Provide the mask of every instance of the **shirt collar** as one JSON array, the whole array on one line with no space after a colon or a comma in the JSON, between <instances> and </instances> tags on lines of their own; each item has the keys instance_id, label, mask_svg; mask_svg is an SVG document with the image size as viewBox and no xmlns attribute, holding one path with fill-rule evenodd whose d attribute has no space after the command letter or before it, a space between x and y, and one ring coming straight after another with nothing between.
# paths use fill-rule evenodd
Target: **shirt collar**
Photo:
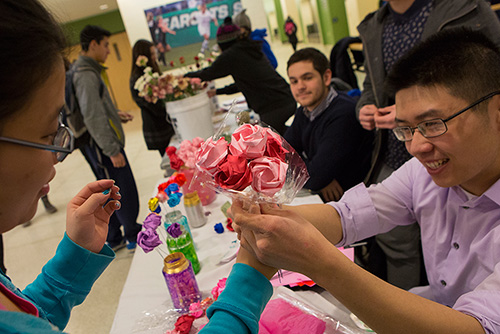
<instances>
[{"instance_id":1,"label":"shirt collar","mask_svg":"<svg viewBox=\"0 0 500 334\"><path fill-rule=\"evenodd\" d=\"M464 201L465 202L476 205L481 202L483 198L488 198L499 206L500 206L500 180L497 180L494 184L481 195L476 197L469 200L468 196L465 194L465 190L460 187L461 186L456 186L452 187L455 191Z\"/></svg>"},{"instance_id":2,"label":"shirt collar","mask_svg":"<svg viewBox=\"0 0 500 334\"><path fill-rule=\"evenodd\" d=\"M312 111L310 111L305 107L304 106L303 111L306 117L308 117L311 122L316 118L322 114L328 107L336 96L338 96L338 93L334 90L332 86L331 87L330 85L328 94L326 98L321 101L319 105L315 107Z\"/></svg>"}]
</instances>

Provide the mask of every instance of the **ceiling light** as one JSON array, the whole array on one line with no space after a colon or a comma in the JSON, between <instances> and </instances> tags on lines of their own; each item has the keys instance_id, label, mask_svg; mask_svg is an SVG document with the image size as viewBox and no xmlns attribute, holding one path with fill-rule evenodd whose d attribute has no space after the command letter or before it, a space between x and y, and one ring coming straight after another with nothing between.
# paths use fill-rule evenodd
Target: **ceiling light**
<instances>
[{"instance_id":1,"label":"ceiling light","mask_svg":"<svg viewBox=\"0 0 500 334\"><path fill-rule=\"evenodd\" d=\"M99 6L100 10L105 10L109 8L110 7L106 4L101 5Z\"/></svg>"}]
</instances>

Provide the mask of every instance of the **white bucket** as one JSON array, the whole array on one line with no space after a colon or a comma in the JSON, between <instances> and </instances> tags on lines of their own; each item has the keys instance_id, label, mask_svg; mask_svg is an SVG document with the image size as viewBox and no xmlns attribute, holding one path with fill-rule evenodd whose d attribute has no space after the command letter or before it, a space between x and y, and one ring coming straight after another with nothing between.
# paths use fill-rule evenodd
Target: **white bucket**
<instances>
[{"instance_id":1,"label":"white bucket","mask_svg":"<svg viewBox=\"0 0 500 334\"><path fill-rule=\"evenodd\" d=\"M212 120L212 111L211 102L207 94L206 89L194 96L186 98L181 100L168 102L166 104L166 110L174 127L181 138L181 140L191 140L196 137L201 137L205 139L213 135L214 131Z\"/></svg>"}]
</instances>

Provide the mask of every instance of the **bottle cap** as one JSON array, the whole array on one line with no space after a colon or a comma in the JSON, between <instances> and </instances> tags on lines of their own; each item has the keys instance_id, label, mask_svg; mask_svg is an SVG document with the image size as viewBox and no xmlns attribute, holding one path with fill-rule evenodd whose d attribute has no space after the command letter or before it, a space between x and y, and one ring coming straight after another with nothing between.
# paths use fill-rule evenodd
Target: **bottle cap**
<instances>
[{"instance_id":1,"label":"bottle cap","mask_svg":"<svg viewBox=\"0 0 500 334\"><path fill-rule=\"evenodd\" d=\"M183 271L189 267L189 262L185 257L183 253L179 252L175 252L165 257L164 262L164 267L163 271L167 274L174 274L179 273Z\"/></svg>"},{"instance_id":2,"label":"bottle cap","mask_svg":"<svg viewBox=\"0 0 500 334\"><path fill-rule=\"evenodd\" d=\"M185 193L184 200L184 205L189 207L198 205L200 203L200 199L196 190L194 192L186 194Z\"/></svg>"}]
</instances>

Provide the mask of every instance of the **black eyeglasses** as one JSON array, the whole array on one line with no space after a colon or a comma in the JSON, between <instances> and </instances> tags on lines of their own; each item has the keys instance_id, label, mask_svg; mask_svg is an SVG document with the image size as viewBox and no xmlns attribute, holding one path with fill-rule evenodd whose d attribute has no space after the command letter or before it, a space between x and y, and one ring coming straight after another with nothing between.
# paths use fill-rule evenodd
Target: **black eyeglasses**
<instances>
[{"instance_id":1,"label":"black eyeglasses","mask_svg":"<svg viewBox=\"0 0 500 334\"><path fill-rule=\"evenodd\" d=\"M55 153L57 158L58 162L62 162L68 154L72 152L74 148L74 136L72 132L69 128L62 124L60 124L58 129L55 135L53 140L52 145L48 145L36 143L31 142L18 139L9 138L5 137L0 137L0 141L11 143L24 146L40 149L47 150Z\"/></svg>"},{"instance_id":2,"label":"black eyeglasses","mask_svg":"<svg viewBox=\"0 0 500 334\"><path fill-rule=\"evenodd\" d=\"M496 95L500 94L500 91L495 91L481 98L465 108L445 119L433 119L424 121L420 123L415 127L404 126L400 126L393 129L393 132L398 140L405 142L413 140L413 135L415 130L418 129L419 131L424 137L429 138L437 137L446 133L448 129L446 123L452 119L471 109L481 103L487 100Z\"/></svg>"}]
</instances>

